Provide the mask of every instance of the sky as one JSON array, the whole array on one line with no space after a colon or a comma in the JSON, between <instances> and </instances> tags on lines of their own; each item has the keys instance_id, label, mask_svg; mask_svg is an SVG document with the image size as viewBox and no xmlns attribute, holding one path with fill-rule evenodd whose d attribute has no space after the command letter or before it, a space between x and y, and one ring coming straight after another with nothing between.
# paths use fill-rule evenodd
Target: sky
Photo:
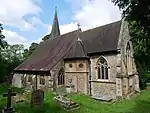
<instances>
[{"instance_id":1,"label":"sky","mask_svg":"<svg viewBox=\"0 0 150 113\"><path fill-rule=\"evenodd\" d=\"M96 27L111 23L112 22L117 21L121 19L121 12L120 12L118 7L111 3L111 0L0 0L0 23L2 23L4 28L3 33L4 34L6 38L4 39L10 44L21 44L25 45L26 48L29 47L32 42L36 42L39 43L43 37L51 31L51 27L53 22L54 12L55 7L57 6L58 20L59 20L60 30L61 34L63 34L77 29L77 23L79 23L82 30L82 31Z\"/></svg>"}]
</instances>

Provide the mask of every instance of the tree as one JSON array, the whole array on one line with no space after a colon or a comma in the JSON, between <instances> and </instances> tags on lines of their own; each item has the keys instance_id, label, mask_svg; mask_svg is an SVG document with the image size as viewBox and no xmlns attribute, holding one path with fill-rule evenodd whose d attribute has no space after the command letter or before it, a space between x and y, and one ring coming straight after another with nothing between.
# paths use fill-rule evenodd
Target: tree
<instances>
[{"instance_id":1,"label":"tree","mask_svg":"<svg viewBox=\"0 0 150 113\"><path fill-rule=\"evenodd\" d=\"M132 22L135 21L138 27L142 28L145 34L148 34L146 35L150 36L150 4L149 0L112 0L112 2L114 2L117 6L118 4L119 8L123 10L123 15L126 19L128 22ZM149 39L148 37L147 40Z\"/></svg>"},{"instance_id":2,"label":"tree","mask_svg":"<svg viewBox=\"0 0 150 113\"><path fill-rule=\"evenodd\" d=\"M49 39L51 34L49 34L45 36L42 38L42 41L45 41Z\"/></svg>"},{"instance_id":3,"label":"tree","mask_svg":"<svg viewBox=\"0 0 150 113\"><path fill-rule=\"evenodd\" d=\"M146 73L150 70L150 50L150 4L149 0L111 0L114 4L119 6L119 7L123 12L123 17L127 20L129 24L130 34L132 36L132 40L131 40L133 44L134 54L135 59L138 71L140 74L140 83L142 87L144 86L145 88L146 81L145 83L146 76L145 78Z\"/></svg>"},{"instance_id":4,"label":"tree","mask_svg":"<svg viewBox=\"0 0 150 113\"><path fill-rule=\"evenodd\" d=\"M0 25L0 49L1 47L4 48L4 44L3 46L4 40L2 40L6 37L2 34L3 28L1 23Z\"/></svg>"},{"instance_id":5,"label":"tree","mask_svg":"<svg viewBox=\"0 0 150 113\"><path fill-rule=\"evenodd\" d=\"M4 81L5 79L6 81L7 76L8 78L13 69L17 67L19 64L23 62L23 56L24 46L20 44L11 45L7 44L3 50L2 48L1 54L0 69L1 70L0 73L0 82Z\"/></svg>"},{"instance_id":6,"label":"tree","mask_svg":"<svg viewBox=\"0 0 150 113\"><path fill-rule=\"evenodd\" d=\"M39 44L34 42L30 45L29 49L25 49L23 55L26 60L35 50L38 46Z\"/></svg>"}]
</instances>

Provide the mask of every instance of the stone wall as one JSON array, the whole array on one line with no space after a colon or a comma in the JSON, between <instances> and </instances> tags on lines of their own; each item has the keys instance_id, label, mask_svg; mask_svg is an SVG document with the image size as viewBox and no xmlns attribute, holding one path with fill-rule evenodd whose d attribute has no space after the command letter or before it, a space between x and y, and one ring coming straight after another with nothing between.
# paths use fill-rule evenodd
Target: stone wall
<instances>
[{"instance_id":1,"label":"stone wall","mask_svg":"<svg viewBox=\"0 0 150 113\"><path fill-rule=\"evenodd\" d=\"M92 82L91 84L92 92L92 96L100 97L104 98L102 97L110 97L114 99L116 99L116 84L115 83L111 83L99 82Z\"/></svg>"},{"instance_id":2,"label":"stone wall","mask_svg":"<svg viewBox=\"0 0 150 113\"><path fill-rule=\"evenodd\" d=\"M53 82L50 81L53 81L51 76L49 75L40 75L26 74L19 74L15 73L13 76L13 81L12 85L16 87L23 88L30 90L32 90L36 88L36 76L37 78L37 89L44 89L42 90L48 89L52 89L53 85ZM45 85L40 84L40 77L43 76L44 76L45 81ZM31 82L28 81L29 77L33 78L32 79Z\"/></svg>"},{"instance_id":3,"label":"stone wall","mask_svg":"<svg viewBox=\"0 0 150 113\"><path fill-rule=\"evenodd\" d=\"M92 56L90 60L91 60L91 78L90 82L91 80L92 95L95 96L112 96L110 97L114 98L116 97L115 92L116 94L116 84L115 86L116 82L117 68L117 55L115 54L109 54L107 55L103 55L103 56L106 60L109 68L108 69L108 80L101 80L103 79L99 80L98 78L98 74L96 66L97 66L97 62L101 55L93 56Z\"/></svg>"},{"instance_id":4,"label":"stone wall","mask_svg":"<svg viewBox=\"0 0 150 113\"><path fill-rule=\"evenodd\" d=\"M89 67L88 67L89 65L87 60L73 60L71 61L66 61L65 64L65 80L66 86L70 86L70 84L71 84L75 86L74 91L76 92L88 94L88 77ZM83 67L81 68L78 66L81 64L83 64ZM72 65L72 67L69 66ZM72 82L69 81L71 80Z\"/></svg>"},{"instance_id":5,"label":"stone wall","mask_svg":"<svg viewBox=\"0 0 150 113\"><path fill-rule=\"evenodd\" d=\"M120 78L121 83L119 87L121 88L122 86L122 88L119 92L122 92L122 96L126 96L131 93L132 93L137 89L138 91L139 87L139 78L137 74L136 74L137 72L135 63L133 54L134 54L133 48L132 45L131 38L129 34L128 24L123 18L122 22L119 38L118 45L118 49L119 51L117 57L118 55L117 60L117 76L119 80ZM129 74L127 67L127 60L126 58L127 54L126 49L128 42L130 46L131 55L132 67L133 68L129 70L131 71ZM117 95L121 95L118 93L117 93ZM118 86L118 83L117 84Z\"/></svg>"},{"instance_id":6,"label":"stone wall","mask_svg":"<svg viewBox=\"0 0 150 113\"><path fill-rule=\"evenodd\" d=\"M12 83L13 86L16 87L21 88L22 86L21 77L24 75L22 74L15 73L13 76Z\"/></svg>"}]
</instances>

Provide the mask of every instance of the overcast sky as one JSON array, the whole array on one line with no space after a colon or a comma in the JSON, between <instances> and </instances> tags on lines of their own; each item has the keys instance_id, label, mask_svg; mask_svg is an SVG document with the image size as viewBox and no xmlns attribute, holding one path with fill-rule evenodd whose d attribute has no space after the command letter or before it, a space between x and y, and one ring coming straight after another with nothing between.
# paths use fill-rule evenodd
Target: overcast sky
<instances>
[{"instance_id":1,"label":"overcast sky","mask_svg":"<svg viewBox=\"0 0 150 113\"><path fill-rule=\"evenodd\" d=\"M60 27L61 34L77 29L77 22L79 22L82 30L90 29L99 26L113 22L121 19L121 15L118 7L116 6L108 0L0 0L0 21L3 25L4 28L3 33L6 37L6 40L11 44L23 44L27 47L33 42L39 42L44 35L50 32L51 28L51 25L53 21L54 10L55 6L57 6L58 16Z\"/></svg>"}]
</instances>

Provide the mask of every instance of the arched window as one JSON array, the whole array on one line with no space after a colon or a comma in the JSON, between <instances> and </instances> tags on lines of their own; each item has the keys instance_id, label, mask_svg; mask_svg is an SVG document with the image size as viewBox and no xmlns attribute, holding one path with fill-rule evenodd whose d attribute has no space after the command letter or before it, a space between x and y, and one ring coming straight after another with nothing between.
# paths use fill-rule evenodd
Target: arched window
<instances>
[{"instance_id":1,"label":"arched window","mask_svg":"<svg viewBox=\"0 0 150 113\"><path fill-rule=\"evenodd\" d=\"M32 82L32 76L29 75L28 78L28 82Z\"/></svg>"},{"instance_id":2,"label":"arched window","mask_svg":"<svg viewBox=\"0 0 150 113\"><path fill-rule=\"evenodd\" d=\"M128 43L126 47L126 58L127 70L128 74L131 74L132 72L132 61L131 52L131 48L129 42Z\"/></svg>"},{"instance_id":3,"label":"arched window","mask_svg":"<svg viewBox=\"0 0 150 113\"><path fill-rule=\"evenodd\" d=\"M97 70L98 74L97 72L98 78L99 79L108 79L108 66L107 62L104 57L101 56L98 61L97 66Z\"/></svg>"},{"instance_id":4,"label":"arched window","mask_svg":"<svg viewBox=\"0 0 150 113\"><path fill-rule=\"evenodd\" d=\"M45 80L44 76L41 76L40 79L40 83L41 85L45 85Z\"/></svg>"},{"instance_id":5,"label":"arched window","mask_svg":"<svg viewBox=\"0 0 150 113\"><path fill-rule=\"evenodd\" d=\"M64 70L65 69L61 68L58 74L58 85L63 85L65 82L64 74Z\"/></svg>"}]
</instances>

